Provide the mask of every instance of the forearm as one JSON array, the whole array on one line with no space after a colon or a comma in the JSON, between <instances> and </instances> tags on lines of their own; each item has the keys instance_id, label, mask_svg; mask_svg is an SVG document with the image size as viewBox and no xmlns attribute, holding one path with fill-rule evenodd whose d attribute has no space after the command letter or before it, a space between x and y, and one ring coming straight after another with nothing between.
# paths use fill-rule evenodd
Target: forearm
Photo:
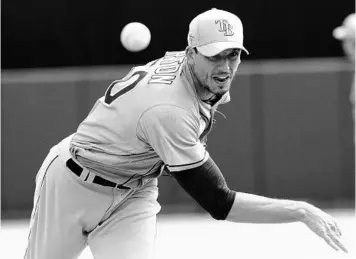
<instances>
[{"instance_id":1,"label":"forearm","mask_svg":"<svg viewBox=\"0 0 356 259\"><path fill-rule=\"evenodd\" d=\"M231 209L226 219L228 221L239 223L288 223L302 220L304 208L303 202L298 201L277 199L265 197L257 195L239 192L236 192L234 201Z\"/></svg>"},{"instance_id":2,"label":"forearm","mask_svg":"<svg viewBox=\"0 0 356 259\"><path fill-rule=\"evenodd\" d=\"M292 222L301 220L303 209L303 202L274 199L256 195L232 191L227 186L224 178L220 171L211 158L200 167L178 172L171 172L171 174L186 191L190 195L208 212L216 219L221 220L225 220L234 222L263 223L277 223Z\"/></svg>"},{"instance_id":3,"label":"forearm","mask_svg":"<svg viewBox=\"0 0 356 259\"><path fill-rule=\"evenodd\" d=\"M177 172L171 172L171 174L186 192L215 219L220 220L225 220L227 215L229 212L234 201L235 192L229 189L226 184L225 180L219 169L210 157L204 164L199 167Z\"/></svg>"}]
</instances>

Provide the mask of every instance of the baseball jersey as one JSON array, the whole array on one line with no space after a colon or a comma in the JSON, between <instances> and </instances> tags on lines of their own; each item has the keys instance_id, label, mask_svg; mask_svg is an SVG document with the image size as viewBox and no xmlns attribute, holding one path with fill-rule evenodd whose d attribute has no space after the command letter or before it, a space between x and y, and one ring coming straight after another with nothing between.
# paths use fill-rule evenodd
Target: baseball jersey
<instances>
[{"instance_id":1,"label":"baseball jersey","mask_svg":"<svg viewBox=\"0 0 356 259\"><path fill-rule=\"evenodd\" d=\"M179 171L201 166L209 157L205 144L206 136L211 129L214 113L218 105L229 101L230 97L228 92L213 106L201 101L196 92L191 75L186 62L185 51L180 52L167 52L164 57L151 62L143 66L134 67L124 78L114 81L108 88L104 96L98 99L89 114L79 126L71 141L71 153L82 165L99 174L107 177L133 181L138 178L159 176L162 168L167 168L171 171Z\"/></svg>"}]
</instances>

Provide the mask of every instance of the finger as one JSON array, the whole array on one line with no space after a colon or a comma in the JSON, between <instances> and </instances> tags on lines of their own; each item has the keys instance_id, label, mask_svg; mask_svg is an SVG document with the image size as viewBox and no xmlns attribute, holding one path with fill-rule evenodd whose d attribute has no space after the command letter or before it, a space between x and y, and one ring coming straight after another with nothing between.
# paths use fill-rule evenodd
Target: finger
<instances>
[{"instance_id":1,"label":"finger","mask_svg":"<svg viewBox=\"0 0 356 259\"><path fill-rule=\"evenodd\" d=\"M327 225L331 232L334 233L339 237L341 236L340 232L334 222L330 223L327 224Z\"/></svg>"},{"instance_id":2,"label":"finger","mask_svg":"<svg viewBox=\"0 0 356 259\"><path fill-rule=\"evenodd\" d=\"M329 232L328 236L329 234L329 236L333 242L335 244L343 251L346 253L348 253L348 251L344 245L342 243L338 237Z\"/></svg>"},{"instance_id":3,"label":"finger","mask_svg":"<svg viewBox=\"0 0 356 259\"><path fill-rule=\"evenodd\" d=\"M329 221L330 222L329 224L334 227L336 231L337 231L339 236L343 235L342 234L341 229L338 224L336 220L336 219L331 217Z\"/></svg>"},{"instance_id":4,"label":"finger","mask_svg":"<svg viewBox=\"0 0 356 259\"><path fill-rule=\"evenodd\" d=\"M341 229L336 221L335 220L334 224L339 234L340 237L342 234Z\"/></svg>"},{"instance_id":5,"label":"finger","mask_svg":"<svg viewBox=\"0 0 356 259\"><path fill-rule=\"evenodd\" d=\"M323 238L327 244L333 248L334 250L338 251L339 249L338 247L332 240L329 236L325 234L323 237Z\"/></svg>"}]
</instances>

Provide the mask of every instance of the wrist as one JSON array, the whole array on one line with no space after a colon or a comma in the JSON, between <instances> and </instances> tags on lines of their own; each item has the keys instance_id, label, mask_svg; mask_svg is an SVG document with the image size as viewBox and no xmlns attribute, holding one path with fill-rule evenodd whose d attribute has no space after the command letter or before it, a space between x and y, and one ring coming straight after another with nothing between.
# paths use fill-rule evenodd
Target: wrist
<instances>
[{"instance_id":1,"label":"wrist","mask_svg":"<svg viewBox=\"0 0 356 259\"><path fill-rule=\"evenodd\" d=\"M308 205L311 206L307 203L302 201L297 201L299 202L296 202L295 216L295 218L296 220L304 223L305 222L306 214L307 216Z\"/></svg>"}]
</instances>

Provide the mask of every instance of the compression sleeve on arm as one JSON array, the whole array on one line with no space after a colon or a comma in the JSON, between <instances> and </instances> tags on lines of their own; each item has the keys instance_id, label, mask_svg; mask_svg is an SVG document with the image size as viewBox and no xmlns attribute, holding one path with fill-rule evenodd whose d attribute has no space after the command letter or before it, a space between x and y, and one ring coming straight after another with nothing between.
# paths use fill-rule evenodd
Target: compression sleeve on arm
<instances>
[{"instance_id":1,"label":"compression sleeve on arm","mask_svg":"<svg viewBox=\"0 0 356 259\"><path fill-rule=\"evenodd\" d=\"M230 211L235 199L235 192L229 189L223 176L220 170L210 157L203 165L190 169L181 171L169 172L177 181L187 193L215 219L220 220L225 220Z\"/></svg>"}]
</instances>

